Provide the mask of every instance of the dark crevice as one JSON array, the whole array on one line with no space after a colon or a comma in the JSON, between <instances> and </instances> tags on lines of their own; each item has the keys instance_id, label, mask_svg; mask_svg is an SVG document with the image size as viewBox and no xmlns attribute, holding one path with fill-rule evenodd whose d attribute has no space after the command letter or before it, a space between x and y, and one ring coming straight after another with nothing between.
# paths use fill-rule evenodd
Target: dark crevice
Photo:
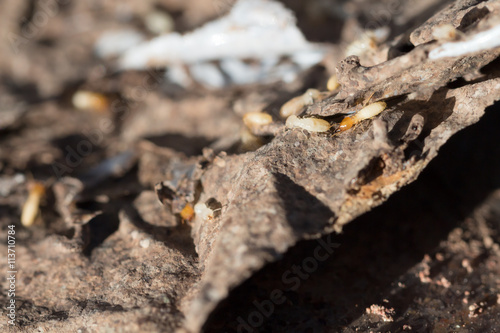
<instances>
[{"instance_id":1,"label":"dark crevice","mask_svg":"<svg viewBox=\"0 0 500 333\"><path fill-rule=\"evenodd\" d=\"M208 146L214 141L200 136L194 136L190 137L180 134L164 134L166 135L154 136L146 137L145 139L150 141L156 145L162 147L167 147L172 149L183 153L187 156L194 156L201 155L203 148Z\"/></svg>"},{"instance_id":2,"label":"dark crevice","mask_svg":"<svg viewBox=\"0 0 500 333\"><path fill-rule=\"evenodd\" d=\"M143 220L137 210L131 206L124 206L123 209L134 226L148 234L154 239L164 243L167 247L175 249L185 255L192 257L197 257L197 255L191 235L191 228L187 223L183 223L179 220L177 225L173 227L165 227L152 225Z\"/></svg>"},{"instance_id":3,"label":"dark crevice","mask_svg":"<svg viewBox=\"0 0 500 333\"><path fill-rule=\"evenodd\" d=\"M229 298L222 302L212 314L204 327L204 332L266 332L280 326L283 331L303 331L318 329L334 331L341 331L360 317L371 304L378 303L386 296L401 314L421 295L413 288L404 289L400 294L390 296L386 294L395 280L421 261L424 254L433 254L440 243L447 238L451 230L456 227L494 190L500 188L500 147L496 144L500 139L496 124L500 123L500 108L498 104L488 109L481 121L454 136L443 146L438 155L416 181L396 193L385 203L347 225L341 235L327 235L320 240L325 243L331 242L340 244L326 260L318 263L313 272L305 274L307 259L313 257L317 247L321 245L319 241L304 241L289 250L281 261L269 264L251 278L231 292ZM433 324L428 317L415 315L412 321L412 329L423 332L431 329ZM395 331L401 323L397 321L384 327ZM282 298L275 298L278 292Z\"/></svg>"},{"instance_id":4,"label":"dark crevice","mask_svg":"<svg viewBox=\"0 0 500 333\"><path fill-rule=\"evenodd\" d=\"M288 222L300 239L304 235L318 230L318 226L322 225L326 226L331 223L331 219L334 215L332 211L304 188L296 183L286 175L278 172L274 172L275 182L275 186L285 208Z\"/></svg>"},{"instance_id":5,"label":"dark crevice","mask_svg":"<svg viewBox=\"0 0 500 333\"><path fill-rule=\"evenodd\" d=\"M111 235L118 230L119 224L119 219L117 214L111 213L104 213L99 215L98 215L90 220L87 225L89 229L90 240L86 247L83 249L82 253L86 256L90 256L93 250L100 245Z\"/></svg>"}]
</instances>

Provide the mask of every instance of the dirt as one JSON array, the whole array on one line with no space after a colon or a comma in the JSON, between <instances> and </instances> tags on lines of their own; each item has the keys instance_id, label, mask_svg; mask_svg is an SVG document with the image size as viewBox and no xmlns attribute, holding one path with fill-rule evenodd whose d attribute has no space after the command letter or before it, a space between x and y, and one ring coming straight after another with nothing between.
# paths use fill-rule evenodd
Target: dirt
<instances>
[{"instance_id":1,"label":"dirt","mask_svg":"<svg viewBox=\"0 0 500 333\"><path fill-rule=\"evenodd\" d=\"M186 32L228 12L233 1L166 0L133 2L20 1L4 3L0 23L4 44L0 52L0 221L3 240L15 226L16 314L14 325L8 324L8 280L3 283L1 330L17 332L241 332L264 331L315 332L495 332L500 326L500 155L496 125L499 121L500 77L498 48L451 58L428 60L428 52L447 41L435 41L431 31L444 21L469 36L500 23L499 1L339 1L283 2L297 14L299 26L309 40L329 44L327 60L302 74L297 81L209 90L198 85L186 90L166 81L163 69L117 72L115 59L101 60L93 54L94 43L105 30L133 28L152 38L143 21L153 9L169 13L178 32ZM336 72L342 88L304 110L306 115L324 118L333 125L329 133L317 133L285 128L278 112L281 104L311 88L324 89L328 77ZM359 39L363 27L389 26L389 37L358 57L345 57L346 46ZM383 99L388 106L377 118L365 120L346 132L335 132L346 113ZM242 115L257 108L273 115L273 131L246 133ZM29 227L19 220L36 182L43 185L39 213ZM105 107L83 110L76 108L71 98L80 91L96 92ZM203 203L212 215L192 214ZM2 253L8 254L7 241L0 245ZM7 255L0 266L7 275Z\"/></svg>"}]
</instances>

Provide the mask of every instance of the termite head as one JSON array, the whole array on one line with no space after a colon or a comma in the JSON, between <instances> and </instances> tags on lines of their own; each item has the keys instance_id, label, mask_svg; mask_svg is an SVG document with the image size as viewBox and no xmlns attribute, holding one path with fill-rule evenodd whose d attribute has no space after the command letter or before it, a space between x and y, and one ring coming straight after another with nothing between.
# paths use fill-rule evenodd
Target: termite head
<instances>
[{"instance_id":1,"label":"termite head","mask_svg":"<svg viewBox=\"0 0 500 333\"><path fill-rule=\"evenodd\" d=\"M335 131L336 132L342 132L347 130L351 128L355 123L352 117L345 117L342 121L339 126Z\"/></svg>"},{"instance_id":2,"label":"termite head","mask_svg":"<svg viewBox=\"0 0 500 333\"><path fill-rule=\"evenodd\" d=\"M180 215L182 219L182 221L186 221L189 222L194 218L195 212L191 204L189 203L187 203L184 207L180 213Z\"/></svg>"}]
</instances>

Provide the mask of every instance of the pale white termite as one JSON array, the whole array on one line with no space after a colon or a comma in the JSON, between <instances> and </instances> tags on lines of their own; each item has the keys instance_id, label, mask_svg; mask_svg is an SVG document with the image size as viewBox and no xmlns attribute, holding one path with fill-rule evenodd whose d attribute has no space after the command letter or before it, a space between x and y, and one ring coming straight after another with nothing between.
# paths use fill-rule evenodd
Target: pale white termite
<instances>
[{"instance_id":1,"label":"pale white termite","mask_svg":"<svg viewBox=\"0 0 500 333\"><path fill-rule=\"evenodd\" d=\"M363 120L371 118L381 113L388 105L384 102L375 102L365 107L352 116L348 116L343 119L338 128L335 132L341 132L349 129L356 124Z\"/></svg>"},{"instance_id":2,"label":"pale white termite","mask_svg":"<svg viewBox=\"0 0 500 333\"><path fill-rule=\"evenodd\" d=\"M441 41L449 41L456 40L462 33L456 29L453 25L449 24L445 24L438 26L432 31L432 35L436 40Z\"/></svg>"},{"instance_id":3,"label":"pale white termite","mask_svg":"<svg viewBox=\"0 0 500 333\"><path fill-rule=\"evenodd\" d=\"M267 125L272 123L272 117L268 113L262 112L249 112L243 116L243 121L246 126L251 129L253 128L257 128L261 126Z\"/></svg>"},{"instance_id":4,"label":"pale white termite","mask_svg":"<svg viewBox=\"0 0 500 333\"><path fill-rule=\"evenodd\" d=\"M333 91L339 88L340 86L340 84L336 75L334 74L328 79L327 84L327 90L329 91Z\"/></svg>"},{"instance_id":5,"label":"pale white termite","mask_svg":"<svg viewBox=\"0 0 500 333\"><path fill-rule=\"evenodd\" d=\"M377 29L365 31L361 37L348 45L345 52L346 56L354 55L361 56L371 51L376 51L379 44L385 41L388 37L390 33L390 29L387 27L382 27Z\"/></svg>"},{"instance_id":6,"label":"pale white termite","mask_svg":"<svg viewBox=\"0 0 500 333\"><path fill-rule=\"evenodd\" d=\"M201 218L203 221L208 222L213 221L216 215L216 212L219 212L220 215L220 209L222 208L213 209L209 207L206 203L200 203L200 202L195 205L194 209L196 216Z\"/></svg>"},{"instance_id":7,"label":"pale white termite","mask_svg":"<svg viewBox=\"0 0 500 333\"><path fill-rule=\"evenodd\" d=\"M288 117L286 123L286 127L291 128L301 128L311 132L325 132L329 130L331 126L329 122L325 120L317 118L299 118L293 114L292 116Z\"/></svg>"},{"instance_id":8,"label":"pale white termite","mask_svg":"<svg viewBox=\"0 0 500 333\"><path fill-rule=\"evenodd\" d=\"M321 99L322 95L320 91L316 89L308 89L305 93L299 96L293 98L287 102L281 107L280 112L280 117L287 118L292 115L299 115L304 107L312 104L317 100Z\"/></svg>"},{"instance_id":9,"label":"pale white termite","mask_svg":"<svg viewBox=\"0 0 500 333\"><path fill-rule=\"evenodd\" d=\"M32 226L35 220L37 215L38 215L40 202L42 197L45 193L45 188L43 184L37 182L32 185L27 199L23 207L21 217L21 222L23 226L28 227Z\"/></svg>"},{"instance_id":10,"label":"pale white termite","mask_svg":"<svg viewBox=\"0 0 500 333\"><path fill-rule=\"evenodd\" d=\"M372 50L372 51L376 50L377 46L377 44L375 40L372 35L366 34L359 39L354 41L348 45L345 52L346 56L355 55L360 56L366 53L367 51Z\"/></svg>"},{"instance_id":11,"label":"pale white termite","mask_svg":"<svg viewBox=\"0 0 500 333\"><path fill-rule=\"evenodd\" d=\"M167 12L158 10L154 10L144 16L144 24L149 31L156 35L160 35L169 33L173 32L175 28L174 25L175 25L174 20Z\"/></svg>"},{"instance_id":12,"label":"pale white termite","mask_svg":"<svg viewBox=\"0 0 500 333\"><path fill-rule=\"evenodd\" d=\"M75 108L82 110L95 110L101 112L103 112L109 109L109 99L104 95L99 93L88 91L83 90L79 90L74 94L72 98L72 102Z\"/></svg>"}]
</instances>

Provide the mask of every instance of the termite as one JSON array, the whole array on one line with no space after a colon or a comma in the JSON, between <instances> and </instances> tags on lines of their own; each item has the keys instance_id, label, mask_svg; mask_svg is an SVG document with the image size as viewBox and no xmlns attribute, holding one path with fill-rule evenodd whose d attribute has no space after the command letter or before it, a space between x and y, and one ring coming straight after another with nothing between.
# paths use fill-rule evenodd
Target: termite
<instances>
[{"instance_id":1,"label":"termite","mask_svg":"<svg viewBox=\"0 0 500 333\"><path fill-rule=\"evenodd\" d=\"M184 207L180 213L180 215L183 221L187 221L190 222L193 218L195 214L195 212L191 204L189 203L187 203Z\"/></svg>"},{"instance_id":2,"label":"termite","mask_svg":"<svg viewBox=\"0 0 500 333\"><path fill-rule=\"evenodd\" d=\"M293 114L292 116L288 117L286 123L286 127L291 128L301 128L311 132L325 132L329 130L331 126L329 122L325 120L317 118L299 118Z\"/></svg>"},{"instance_id":3,"label":"termite","mask_svg":"<svg viewBox=\"0 0 500 333\"><path fill-rule=\"evenodd\" d=\"M352 116L348 116L343 119L338 128L335 132L342 132L349 129L356 124L363 120L371 118L381 113L388 105L384 102L376 102L365 107Z\"/></svg>"},{"instance_id":4,"label":"termite","mask_svg":"<svg viewBox=\"0 0 500 333\"><path fill-rule=\"evenodd\" d=\"M32 226L38 214L40 202L42 197L45 193L45 187L42 183L36 182L31 186L28 197L23 207L21 217L21 222L23 226L28 227Z\"/></svg>"},{"instance_id":5,"label":"termite","mask_svg":"<svg viewBox=\"0 0 500 333\"><path fill-rule=\"evenodd\" d=\"M331 92L334 91L340 87L340 84L338 80L337 75L334 74L328 79L327 84L327 90Z\"/></svg>"},{"instance_id":6,"label":"termite","mask_svg":"<svg viewBox=\"0 0 500 333\"><path fill-rule=\"evenodd\" d=\"M299 115L304 107L312 104L318 100L322 99L322 94L319 90L315 89L308 89L305 93L299 96L293 98L287 102L281 107L280 111L280 115L283 119L293 115Z\"/></svg>"},{"instance_id":7,"label":"termite","mask_svg":"<svg viewBox=\"0 0 500 333\"><path fill-rule=\"evenodd\" d=\"M83 90L79 90L74 94L72 98L72 102L75 108L82 110L93 110L101 112L106 112L109 108L109 99L104 95L99 93L88 91Z\"/></svg>"},{"instance_id":8,"label":"termite","mask_svg":"<svg viewBox=\"0 0 500 333\"><path fill-rule=\"evenodd\" d=\"M250 113L246 113L243 117L243 121L246 126L251 129L254 128L266 125L272 123L272 118L270 114L263 112L248 112Z\"/></svg>"},{"instance_id":9,"label":"termite","mask_svg":"<svg viewBox=\"0 0 500 333\"><path fill-rule=\"evenodd\" d=\"M345 51L346 56L355 55L359 56L363 55L369 51L375 51L377 47L377 44L375 39L372 35L368 34L364 34L360 39L356 40L347 46L346 51L346 53Z\"/></svg>"},{"instance_id":10,"label":"termite","mask_svg":"<svg viewBox=\"0 0 500 333\"><path fill-rule=\"evenodd\" d=\"M370 51L376 51L379 44L385 41L390 33L390 29L387 27L383 27L376 29L367 31L358 39L349 44L345 51L346 56L354 55L361 56L365 54Z\"/></svg>"},{"instance_id":11,"label":"termite","mask_svg":"<svg viewBox=\"0 0 500 333\"><path fill-rule=\"evenodd\" d=\"M452 41L457 39L462 36L462 33L456 29L453 25L449 24L444 24L434 28L433 32L432 30L432 35L436 40L441 41Z\"/></svg>"},{"instance_id":12,"label":"termite","mask_svg":"<svg viewBox=\"0 0 500 333\"><path fill-rule=\"evenodd\" d=\"M200 202L195 205L194 211L195 209L196 216L200 217L203 221L208 222L209 222L213 221L216 217L220 215L222 208L221 204L217 201L212 198L203 203Z\"/></svg>"}]
</instances>

